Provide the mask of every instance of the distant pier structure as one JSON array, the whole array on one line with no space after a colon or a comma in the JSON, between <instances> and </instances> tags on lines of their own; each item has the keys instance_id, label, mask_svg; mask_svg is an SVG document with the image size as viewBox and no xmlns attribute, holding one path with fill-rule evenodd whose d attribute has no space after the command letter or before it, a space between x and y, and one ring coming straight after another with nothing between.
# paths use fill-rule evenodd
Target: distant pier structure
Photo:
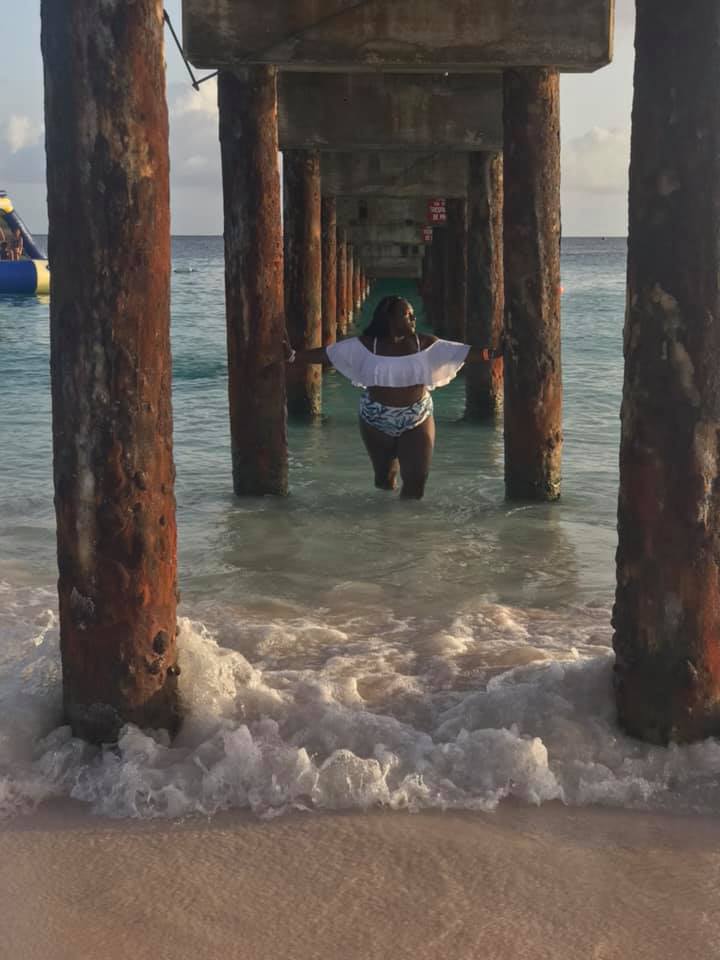
<instances>
[{"instance_id":1,"label":"distant pier structure","mask_svg":"<svg viewBox=\"0 0 720 960\"><path fill-rule=\"evenodd\" d=\"M256 4L225 0L183 0L184 46L194 66L220 71L220 85L267 85L255 101L264 118L242 123L228 114L249 108L246 96L220 97L221 143L233 153L235 177L250 182L252 166L272 169L271 139L253 136L263 123L276 124L278 145L285 155L285 296L293 346L315 345L331 335L314 305L323 301L323 243L294 240L316 235L323 200L372 199L373 219L337 216L336 264L324 270L339 277L335 299L336 331L344 333L357 314L362 294L355 278L363 269L369 277L425 278L426 296L437 332L450 338L497 344L505 328L506 356L482 375L467 376L467 416L474 419L494 419L505 399L506 491L511 499L554 500L560 496L562 444L562 390L560 337L560 236L559 71L595 71L612 59L613 0L522 0L376 0L372 4L334 0L271 0ZM262 338L251 304L257 273L253 250L242 251L235 225L242 217L236 183L225 183L236 204L226 202L226 255L234 292L229 298L228 340L243 349L230 351L230 393L236 380L280 379L260 366L246 334ZM232 431L236 492L279 493L277 483L262 489L262 459L280 463L288 457L283 423L270 432L274 446L260 451L239 416ZM429 219L415 214L398 222L395 200L429 200L444 199L447 218L431 231L439 234L431 270L422 273ZM321 413L321 375L289 373L288 415L307 418ZM257 219L282 242L283 220L269 209ZM502 232L513 254L502 266ZM293 172L301 163L311 181L299 182ZM506 156L504 187L500 157Z\"/></svg>"},{"instance_id":2,"label":"distant pier structure","mask_svg":"<svg viewBox=\"0 0 720 960\"><path fill-rule=\"evenodd\" d=\"M504 410L506 495L512 500L553 501L560 496L562 449L559 73L600 69L611 60L614 0L265 0L183 0L185 50L195 67L219 70L220 139L223 165L232 476L238 496L288 493L287 417L316 418L321 412L322 372L285 371L283 343L286 326L295 347L329 343L348 332L375 278L417 278L437 333L485 344L506 340L504 361L466 377L468 419L492 419ZM168 152L161 0L42 0L50 226L53 429L65 710L76 734L111 742L125 721L175 730L179 722L175 617L176 541L170 393ZM630 203L629 287L621 470L616 637L616 691L621 721L631 733L658 742L720 733L720 325L720 150L720 8L715 0L638 0L637 62ZM284 153L284 198L276 160ZM72 251L64 241L68 222L74 224Z\"/></svg>"}]
</instances>

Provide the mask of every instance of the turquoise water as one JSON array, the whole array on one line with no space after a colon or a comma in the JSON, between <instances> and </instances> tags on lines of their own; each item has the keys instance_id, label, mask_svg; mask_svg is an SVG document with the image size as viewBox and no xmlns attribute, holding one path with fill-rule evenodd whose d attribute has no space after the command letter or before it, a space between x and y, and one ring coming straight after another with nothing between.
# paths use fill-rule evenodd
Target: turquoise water
<instances>
[{"instance_id":1,"label":"turquoise water","mask_svg":"<svg viewBox=\"0 0 720 960\"><path fill-rule=\"evenodd\" d=\"M174 405L181 577L187 596L203 596L207 590L256 590L272 575L274 592L298 598L355 576L402 591L419 589L439 599L461 598L468 591L534 603L598 600L609 603L612 590L624 294L624 240L566 240L563 260L564 306L565 448L563 498L560 505L511 507L503 500L501 430L463 423L464 384L461 378L435 394L439 440L425 503L411 507L375 491L356 425L357 391L336 373L326 377L324 391L325 422L319 426L290 428L292 496L286 501L235 501L231 490L228 445L222 244L221 238L176 238L174 248L173 309ZM35 299L19 298L0 302L0 445L4 452L0 490L0 535L3 545L2 562L49 582L55 573L49 416L48 304Z\"/></svg>"},{"instance_id":2,"label":"turquoise water","mask_svg":"<svg viewBox=\"0 0 720 960\"><path fill-rule=\"evenodd\" d=\"M566 436L562 501L552 505L509 504L504 501L501 427L465 424L462 378L435 394L438 431L436 456L425 500L418 504L375 489L356 423L357 390L333 372L324 380L324 422L290 428L291 497L237 500L231 490L226 387L222 244L220 238L175 238L173 286L174 415L182 600L180 650L186 722L175 745L128 727L117 750L103 753L78 743L61 724L50 454L47 303L31 299L0 301L0 763L0 811L11 814L59 794L85 801L97 812L115 816L170 816L248 806L263 816L290 808L449 807L490 809L508 795L534 804L549 800L720 811L720 748L714 743L671 751L641 746L619 735L611 692L611 639L626 247L621 240L566 240L563 247L563 334Z\"/></svg>"}]
</instances>

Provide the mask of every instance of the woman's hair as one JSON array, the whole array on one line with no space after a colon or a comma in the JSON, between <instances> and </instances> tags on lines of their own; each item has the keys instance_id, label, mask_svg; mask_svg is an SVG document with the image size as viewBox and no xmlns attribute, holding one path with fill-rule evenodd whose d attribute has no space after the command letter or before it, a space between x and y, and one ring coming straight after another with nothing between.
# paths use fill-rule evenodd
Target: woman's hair
<instances>
[{"instance_id":1,"label":"woman's hair","mask_svg":"<svg viewBox=\"0 0 720 960\"><path fill-rule=\"evenodd\" d=\"M364 336L381 339L389 337L390 333L390 321L393 311L398 305L406 302L404 298L397 295L391 295L383 298L378 304L374 312L372 321L364 331Z\"/></svg>"}]
</instances>

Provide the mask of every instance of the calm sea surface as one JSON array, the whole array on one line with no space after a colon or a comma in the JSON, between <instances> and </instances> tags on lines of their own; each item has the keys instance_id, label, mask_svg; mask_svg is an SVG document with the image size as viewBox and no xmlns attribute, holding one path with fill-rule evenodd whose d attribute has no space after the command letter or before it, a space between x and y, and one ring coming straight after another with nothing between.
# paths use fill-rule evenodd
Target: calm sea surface
<instances>
[{"instance_id":1,"label":"calm sea surface","mask_svg":"<svg viewBox=\"0 0 720 960\"><path fill-rule=\"evenodd\" d=\"M50 438L48 303L29 298L0 300L0 808L10 815L54 795L70 795L109 815L168 816L247 806L264 815L292 807L445 806L490 809L507 795L527 800L720 810L720 751L711 743L691 751L649 749L626 740L615 730L610 690L611 638L626 248L624 240L565 240L563 248L563 347L566 437L562 501L554 505L514 505L504 502L502 429L463 423L464 380L435 393L438 434L436 457L425 500L417 505L375 490L357 427L357 390L334 372L324 379L324 423L290 430L292 495L286 499L237 500L231 490L226 382L222 242L219 237L174 239L173 309L174 403L180 557L183 687L188 712L184 732L173 747L128 728L118 751L100 753L74 741L60 724Z\"/></svg>"}]
</instances>

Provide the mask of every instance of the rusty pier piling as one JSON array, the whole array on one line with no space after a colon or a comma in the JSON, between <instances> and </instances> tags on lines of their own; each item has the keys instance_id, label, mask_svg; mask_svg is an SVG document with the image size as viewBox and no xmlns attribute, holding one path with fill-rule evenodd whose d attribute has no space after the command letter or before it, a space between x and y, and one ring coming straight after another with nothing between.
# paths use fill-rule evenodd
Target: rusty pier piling
<instances>
[{"instance_id":1,"label":"rusty pier piling","mask_svg":"<svg viewBox=\"0 0 720 960\"><path fill-rule=\"evenodd\" d=\"M631 158L628 282L618 524L617 590L614 614L615 686L620 723L630 733L650 742L687 741L720 734L720 383L720 245L720 8L714 0L694 0L688 9L668 0L639 0L637 6L635 91Z\"/></svg>"},{"instance_id":2,"label":"rusty pier piling","mask_svg":"<svg viewBox=\"0 0 720 960\"><path fill-rule=\"evenodd\" d=\"M236 71L221 71L217 80L223 180L228 362L233 482L236 495L285 495L288 491L288 455L284 348L285 330L283 284L283 257L277 122L277 70L271 66L252 66Z\"/></svg>"},{"instance_id":3,"label":"rusty pier piling","mask_svg":"<svg viewBox=\"0 0 720 960\"><path fill-rule=\"evenodd\" d=\"M560 158L559 75L552 69L528 68L504 72L504 256L506 336L504 398L506 496L512 500L553 501L560 497L563 438L560 307Z\"/></svg>"},{"instance_id":4,"label":"rusty pier piling","mask_svg":"<svg viewBox=\"0 0 720 960\"><path fill-rule=\"evenodd\" d=\"M175 731L179 724L176 636L176 544L169 323L170 251L168 129L163 53L163 13L161 0L139 0L129 5L119 0L42 0L42 45L44 58L50 260L52 264L51 335L52 413L60 623L64 711L75 735L96 742L114 742L124 723Z\"/></svg>"},{"instance_id":5,"label":"rusty pier piling","mask_svg":"<svg viewBox=\"0 0 720 960\"><path fill-rule=\"evenodd\" d=\"M503 166L502 153L475 153L469 155L468 220L468 286L467 339L472 345L497 349L500 343L504 320L503 229ZM469 364L466 369L466 400L465 419L490 422L502 409L504 359L499 358L488 364Z\"/></svg>"},{"instance_id":6,"label":"rusty pier piling","mask_svg":"<svg viewBox=\"0 0 720 960\"><path fill-rule=\"evenodd\" d=\"M318 151L295 149L283 153L284 177L284 247L285 269L285 321L293 349L311 349L322 345L322 259L321 224L320 157ZM292 364L287 366L287 396L288 416L296 420L312 420L321 414L322 369L319 364Z\"/></svg>"}]
</instances>

